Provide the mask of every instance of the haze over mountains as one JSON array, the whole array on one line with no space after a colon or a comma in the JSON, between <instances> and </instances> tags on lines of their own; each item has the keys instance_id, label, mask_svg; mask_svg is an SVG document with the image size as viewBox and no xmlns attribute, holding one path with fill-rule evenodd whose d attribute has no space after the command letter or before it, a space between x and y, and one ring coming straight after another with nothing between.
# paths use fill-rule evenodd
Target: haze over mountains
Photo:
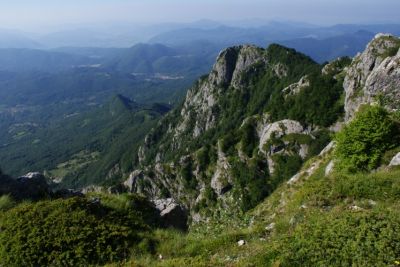
<instances>
[{"instance_id":1,"label":"haze over mountains","mask_svg":"<svg viewBox=\"0 0 400 267\"><path fill-rule=\"evenodd\" d=\"M43 34L26 33L21 31L0 30L0 121L2 125L0 141L0 157L4 170L13 175L21 175L30 169L56 168L61 163L80 154L83 148L95 145L100 152L107 148L106 136L113 136L108 133L96 133L105 137L101 140L90 138L80 141L80 137L69 139L75 146L54 146L64 134L71 136L80 127L79 120L88 121L84 125L89 127L86 133L88 137L99 129L91 121L109 128L114 128L117 136L124 135L117 130L124 124L129 124L133 130L143 121L148 121L149 128L161 112L152 104L174 105L180 102L189 86L199 77L209 72L219 52L229 46L243 44L254 44L264 48L275 42L295 49L308 55L318 63L332 60L342 56L352 56L361 51L377 32L389 32L396 35L400 35L400 24L338 25L321 27L305 23L256 20L233 21L224 23L208 20L201 20L191 23L170 23L145 26L135 26L116 24L100 27L72 28L62 31ZM138 107L122 115L122 122L114 121L113 117L97 120L94 114L107 114L104 109L114 101L116 94L137 102ZM38 154L43 155L43 159L32 161L31 156ZM61 125L71 125L66 132L61 131ZM46 135L48 147L41 145ZM32 154L24 153L30 145ZM104 175L108 164L98 176ZM111 149L120 152L120 148Z\"/></svg>"},{"instance_id":2,"label":"haze over mountains","mask_svg":"<svg viewBox=\"0 0 400 267\"><path fill-rule=\"evenodd\" d=\"M215 54L224 47L246 43L258 45L264 47L272 43L278 43L292 47L302 52L306 53L319 62L333 59L339 56L353 56L357 52L362 50L370 39L378 32L388 32L398 36L400 32L400 24L339 24L331 26L319 26L305 23L257 20L230 21L225 23L209 20L201 20L190 23L168 23L142 26L132 25L111 24L106 26L72 27L62 30L39 34L35 33L27 33L15 30L0 29L0 48L18 48L50 50L62 47L90 47L113 48L127 48L139 43L162 44L171 47L178 47L187 46L196 42L207 42ZM108 51L104 48L103 53L109 54L115 52L115 49ZM74 51L69 50L73 55Z\"/></svg>"}]
</instances>

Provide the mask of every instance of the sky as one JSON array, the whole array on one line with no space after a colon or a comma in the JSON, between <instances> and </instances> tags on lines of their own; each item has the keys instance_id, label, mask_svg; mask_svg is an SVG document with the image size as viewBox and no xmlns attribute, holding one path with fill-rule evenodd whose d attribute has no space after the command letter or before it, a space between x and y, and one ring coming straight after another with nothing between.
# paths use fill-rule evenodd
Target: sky
<instances>
[{"instance_id":1,"label":"sky","mask_svg":"<svg viewBox=\"0 0 400 267\"><path fill-rule=\"evenodd\" d=\"M152 24L167 22L188 22L203 19L222 21L239 20L256 18L268 20L282 20L299 21L322 25L345 23L399 22L400 0L200 0L84 0L0 0L0 28L17 28L22 30L35 28L56 27L63 25L104 23L111 22L128 22Z\"/></svg>"}]
</instances>

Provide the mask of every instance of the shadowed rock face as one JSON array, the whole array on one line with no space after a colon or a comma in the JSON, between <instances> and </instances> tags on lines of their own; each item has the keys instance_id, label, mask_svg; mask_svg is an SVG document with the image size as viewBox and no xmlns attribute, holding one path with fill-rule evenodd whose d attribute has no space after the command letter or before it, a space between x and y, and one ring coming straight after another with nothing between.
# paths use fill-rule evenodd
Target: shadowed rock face
<instances>
[{"instance_id":1,"label":"shadowed rock face","mask_svg":"<svg viewBox=\"0 0 400 267\"><path fill-rule=\"evenodd\" d=\"M16 179L3 175L0 178L0 195L9 195L18 200L28 199L33 200L37 200L49 197L53 194L43 175L39 173L29 173Z\"/></svg>"},{"instance_id":2,"label":"shadowed rock face","mask_svg":"<svg viewBox=\"0 0 400 267\"><path fill-rule=\"evenodd\" d=\"M188 226L187 223L188 215L185 209L178 205L172 198L160 199L154 200L155 208L160 211L161 222L164 227L171 228L180 229L178 230L186 231Z\"/></svg>"}]
</instances>

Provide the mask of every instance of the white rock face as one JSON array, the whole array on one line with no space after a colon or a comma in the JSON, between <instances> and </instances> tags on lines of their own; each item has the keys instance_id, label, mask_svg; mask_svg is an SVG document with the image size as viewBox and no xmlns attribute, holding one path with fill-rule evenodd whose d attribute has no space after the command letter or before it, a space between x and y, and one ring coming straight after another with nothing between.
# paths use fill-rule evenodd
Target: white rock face
<instances>
[{"instance_id":1,"label":"white rock face","mask_svg":"<svg viewBox=\"0 0 400 267\"><path fill-rule=\"evenodd\" d=\"M277 224L273 223L270 223L269 225L264 228L266 229L264 230L271 231L275 229L275 225Z\"/></svg>"},{"instance_id":2,"label":"white rock face","mask_svg":"<svg viewBox=\"0 0 400 267\"><path fill-rule=\"evenodd\" d=\"M374 99L378 94L382 94L386 99L389 103L388 104L389 108L398 108L398 104L400 103L400 56L396 56L387 58L376 68L371 72L366 81L365 86L365 95L368 101L370 102L374 101Z\"/></svg>"},{"instance_id":3,"label":"white rock face","mask_svg":"<svg viewBox=\"0 0 400 267\"><path fill-rule=\"evenodd\" d=\"M390 166L399 166L400 164L400 152L396 154L392 159L389 165Z\"/></svg>"},{"instance_id":4,"label":"white rock face","mask_svg":"<svg viewBox=\"0 0 400 267\"><path fill-rule=\"evenodd\" d=\"M381 95L389 99L388 107L391 108L399 104L400 100L400 69L399 71L400 60L399 51L396 56L387 57L387 54L390 49L396 49L400 44L400 40L390 35L378 34L367 46L366 50L354 58L352 64L348 69L343 85L346 93L345 102L345 117L346 121L350 120L358 109L361 104L374 102L377 95Z\"/></svg>"},{"instance_id":5,"label":"white rock face","mask_svg":"<svg viewBox=\"0 0 400 267\"><path fill-rule=\"evenodd\" d=\"M281 121L275 122L271 124L266 125L266 127L262 130L260 138L259 149L261 151L266 152L263 147L267 142L267 141L271 139L272 134L273 134L278 138L283 136L284 135L295 133L303 133L304 129L302 125L298 122L293 120L283 120Z\"/></svg>"},{"instance_id":6,"label":"white rock face","mask_svg":"<svg viewBox=\"0 0 400 267\"><path fill-rule=\"evenodd\" d=\"M325 169L325 176L327 176L332 173L334 166L334 162L332 159L328 164Z\"/></svg>"},{"instance_id":7,"label":"white rock face","mask_svg":"<svg viewBox=\"0 0 400 267\"><path fill-rule=\"evenodd\" d=\"M280 63L277 64L273 66L273 70L276 76L280 78L286 77L288 73L288 68L284 65Z\"/></svg>"},{"instance_id":8,"label":"white rock face","mask_svg":"<svg viewBox=\"0 0 400 267\"><path fill-rule=\"evenodd\" d=\"M238 246L242 246L246 244L246 241L244 240L240 240L237 242Z\"/></svg>"},{"instance_id":9,"label":"white rock face","mask_svg":"<svg viewBox=\"0 0 400 267\"><path fill-rule=\"evenodd\" d=\"M309 149L309 146L305 144L301 144L300 146L299 155L303 160L307 157Z\"/></svg>"},{"instance_id":10,"label":"white rock face","mask_svg":"<svg viewBox=\"0 0 400 267\"><path fill-rule=\"evenodd\" d=\"M135 191L137 179L139 179L143 177L143 172L140 170L135 170L130 174L128 178L123 184L124 186L128 188L130 192L134 192Z\"/></svg>"},{"instance_id":11,"label":"white rock face","mask_svg":"<svg viewBox=\"0 0 400 267\"><path fill-rule=\"evenodd\" d=\"M180 134L186 131L191 122L195 122L192 134L196 137L211 128L215 126L218 116L217 108L214 108L217 104L219 96L224 93L227 87L231 86L235 88L240 88L244 82L242 79L244 73L257 63L267 64L265 50L251 45L245 45L228 48L221 52L218 57L208 78L200 82L190 90L188 92L181 113L182 118L175 130L174 135L178 143Z\"/></svg>"},{"instance_id":12,"label":"white rock face","mask_svg":"<svg viewBox=\"0 0 400 267\"><path fill-rule=\"evenodd\" d=\"M282 145L272 145L267 149L265 145L273 138L277 139L281 139L283 136L291 134L299 134L310 135L311 139L312 137L309 130L304 128L299 122L292 120L285 120L279 121L272 123L268 123L268 119L263 120L262 124L258 125L258 133L260 138L259 145L259 151L264 154L267 158L269 173L272 175L275 171L275 163L272 156L275 154L284 154L288 155L292 154L298 154L303 160L307 157L309 150L308 144L297 144L293 146L288 150L290 142L285 140Z\"/></svg>"},{"instance_id":13,"label":"white rock face","mask_svg":"<svg viewBox=\"0 0 400 267\"><path fill-rule=\"evenodd\" d=\"M241 46L239 54L237 58L235 69L232 76L232 84L235 88L239 88L242 83L242 78L241 80L242 73L246 71L249 67L257 63L261 62L266 63L266 59L263 54L264 54L264 50L258 47L251 45L243 45L245 46Z\"/></svg>"},{"instance_id":14,"label":"white rock face","mask_svg":"<svg viewBox=\"0 0 400 267\"><path fill-rule=\"evenodd\" d=\"M160 212L160 215L163 216L168 213L179 205L173 200L175 199L169 198L165 199L157 199L152 202L155 204L156 210L157 208Z\"/></svg>"},{"instance_id":15,"label":"white rock face","mask_svg":"<svg viewBox=\"0 0 400 267\"><path fill-rule=\"evenodd\" d=\"M44 175L38 172L30 172L18 178L32 179L36 179L40 178L40 180L43 176Z\"/></svg>"},{"instance_id":16,"label":"white rock face","mask_svg":"<svg viewBox=\"0 0 400 267\"><path fill-rule=\"evenodd\" d=\"M218 158L217 163L216 170L213 175L211 181L211 187L218 195L222 195L223 194L228 190L230 189L231 185L229 184L233 181L231 181L230 172L229 173L230 166L228 161L225 155L222 151L220 147L220 145L218 145Z\"/></svg>"},{"instance_id":17,"label":"white rock face","mask_svg":"<svg viewBox=\"0 0 400 267\"><path fill-rule=\"evenodd\" d=\"M308 81L307 76L303 76L299 81L299 82L292 84L282 90L283 93L285 98L289 96L298 94L302 89L308 87L310 84L309 79Z\"/></svg>"}]
</instances>

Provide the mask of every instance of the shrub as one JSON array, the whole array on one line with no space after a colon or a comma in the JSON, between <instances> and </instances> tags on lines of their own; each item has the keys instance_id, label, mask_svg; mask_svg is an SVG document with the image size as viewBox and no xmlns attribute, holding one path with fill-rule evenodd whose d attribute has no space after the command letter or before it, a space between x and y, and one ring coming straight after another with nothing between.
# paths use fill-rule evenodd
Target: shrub
<instances>
[{"instance_id":1,"label":"shrub","mask_svg":"<svg viewBox=\"0 0 400 267\"><path fill-rule=\"evenodd\" d=\"M102 264L112 261L117 261L129 256L131 248L140 241L139 231L148 230L138 215L134 212L114 210L83 198L73 198L65 200L43 201L31 204L22 204L0 215L0 226L2 230L0 234L0 265L5 266L82 266L94 264Z\"/></svg>"},{"instance_id":2,"label":"shrub","mask_svg":"<svg viewBox=\"0 0 400 267\"><path fill-rule=\"evenodd\" d=\"M15 206L16 204L16 202L8 195L4 195L0 197L0 211L4 211L9 209Z\"/></svg>"},{"instance_id":3,"label":"shrub","mask_svg":"<svg viewBox=\"0 0 400 267\"><path fill-rule=\"evenodd\" d=\"M254 123L249 122L240 128L240 132L242 145L242 148L244 152L247 156L251 157L255 148L256 148L258 144L258 140L257 133L255 127L256 126L252 124Z\"/></svg>"},{"instance_id":4,"label":"shrub","mask_svg":"<svg viewBox=\"0 0 400 267\"><path fill-rule=\"evenodd\" d=\"M339 162L339 166L353 172L356 171L368 171L378 167L383 153L395 145L397 133L395 123L391 120L387 111L380 107L376 106L366 106L363 110L358 113L355 119L348 124L342 131L337 134L336 139L337 142L336 155Z\"/></svg>"},{"instance_id":5,"label":"shrub","mask_svg":"<svg viewBox=\"0 0 400 267\"><path fill-rule=\"evenodd\" d=\"M370 213L356 213L349 211L344 211L335 213L328 213L318 212L310 216L305 223L298 226L291 235L287 237L280 248L281 256L281 266L390 266L397 260L400 253L400 217L398 212L374 211Z\"/></svg>"},{"instance_id":6,"label":"shrub","mask_svg":"<svg viewBox=\"0 0 400 267\"><path fill-rule=\"evenodd\" d=\"M300 170L301 166L303 162L301 157L300 156L296 154L292 155L286 155L276 154L272 156L275 163L275 170L273 175L270 180L271 186L274 189L278 187L280 183L289 179Z\"/></svg>"},{"instance_id":7,"label":"shrub","mask_svg":"<svg viewBox=\"0 0 400 267\"><path fill-rule=\"evenodd\" d=\"M261 159L256 157L251 159L247 164L241 161L237 158L231 159L231 164L232 168L231 173L234 180L235 188L234 190L237 197L241 199L240 203L242 211L246 211L252 209L270 193L272 189L268 183L268 172L267 163Z\"/></svg>"}]
</instances>

